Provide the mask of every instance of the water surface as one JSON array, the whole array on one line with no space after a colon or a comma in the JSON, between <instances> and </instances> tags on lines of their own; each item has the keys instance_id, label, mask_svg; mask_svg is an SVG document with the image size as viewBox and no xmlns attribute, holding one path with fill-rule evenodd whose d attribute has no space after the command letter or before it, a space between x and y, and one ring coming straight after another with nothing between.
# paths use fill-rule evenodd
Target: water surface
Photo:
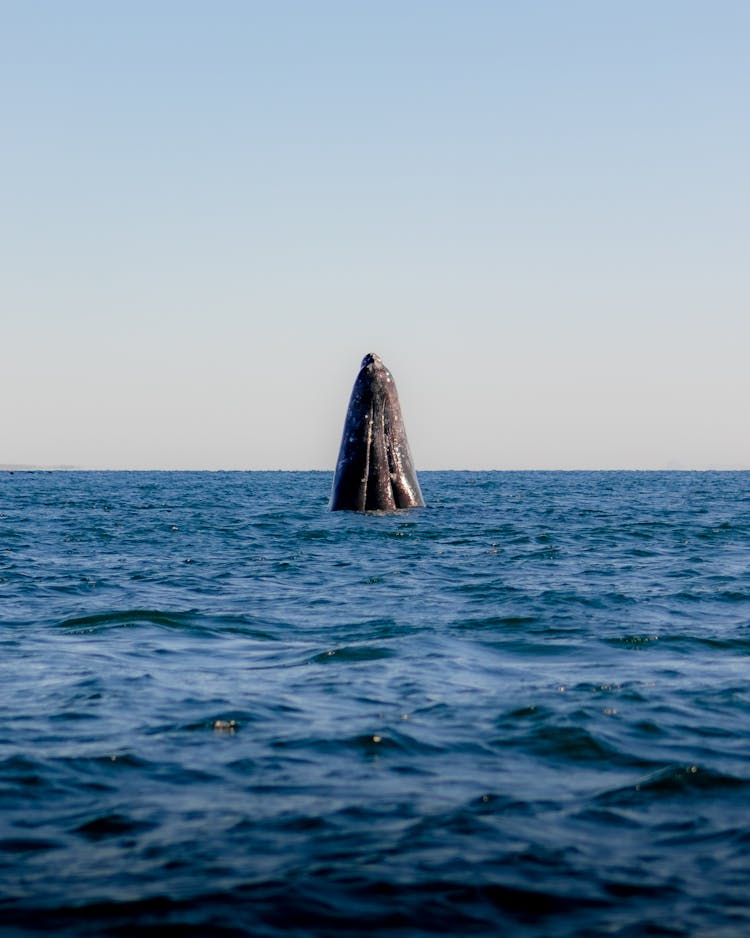
<instances>
[{"instance_id":1,"label":"water surface","mask_svg":"<svg viewBox=\"0 0 750 938\"><path fill-rule=\"evenodd\" d=\"M750 473L421 473L428 508L389 517L326 512L331 476L326 473L17 473L0 474L0 918L8 935L321 935L742 935L750 933Z\"/></svg>"}]
</instances>

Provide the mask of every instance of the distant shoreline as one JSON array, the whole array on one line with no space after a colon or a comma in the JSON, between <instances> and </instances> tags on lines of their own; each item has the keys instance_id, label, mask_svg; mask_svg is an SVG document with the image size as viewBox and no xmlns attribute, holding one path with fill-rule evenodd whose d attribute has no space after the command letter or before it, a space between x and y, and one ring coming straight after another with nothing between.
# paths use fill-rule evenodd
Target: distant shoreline
<instances>
[{"instance_id":1,"label":"distant shoreline","mask_svg":"<svg viewBox=\"0 0 750 938\"><path fill-rule=\"evenodd\" d=\"M0 464L0 471L14 472L17 471L87 471L78 466L70 465L55 465L49 466L29 464Z\"/></svg>"}]
</instances>

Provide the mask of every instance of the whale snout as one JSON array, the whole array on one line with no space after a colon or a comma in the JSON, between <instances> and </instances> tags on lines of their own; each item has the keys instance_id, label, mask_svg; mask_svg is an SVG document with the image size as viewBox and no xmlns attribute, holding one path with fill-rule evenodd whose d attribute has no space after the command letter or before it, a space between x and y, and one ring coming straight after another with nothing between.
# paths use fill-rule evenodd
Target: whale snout
<instances>
[{"instance_id":1,"label":"whale snout","mask_svg":"<svg viewBox=\"0 0 750 938\"><path fill-rule=\"evenodd\" d=\"M361 368L366 368L372 365L382 365L382 360L378 354L372 353L368 353L363 359L361 363Z\"/></svg>"}]
</instances>

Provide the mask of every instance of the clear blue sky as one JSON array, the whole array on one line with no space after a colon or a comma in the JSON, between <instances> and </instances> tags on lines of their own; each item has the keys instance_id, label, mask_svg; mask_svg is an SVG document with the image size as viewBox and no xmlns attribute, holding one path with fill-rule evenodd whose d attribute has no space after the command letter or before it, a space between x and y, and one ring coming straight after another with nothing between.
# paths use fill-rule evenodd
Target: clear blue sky
<instances>
[{"instance_id":1,"label":"clear blue sky","mask_svg":"<svg viewBox=\"0 0 750 938\"><path fill-rule=\"evenodd\" d=\"M395 374L417 468L750 468L750 97L750 3L682 0L559 2L253 2L0 0L0 308L2 312L0 391L0 463L72 464L92 468L333 468L351 385L363 353L377 351Z\"/></svg>"}]
</instances>

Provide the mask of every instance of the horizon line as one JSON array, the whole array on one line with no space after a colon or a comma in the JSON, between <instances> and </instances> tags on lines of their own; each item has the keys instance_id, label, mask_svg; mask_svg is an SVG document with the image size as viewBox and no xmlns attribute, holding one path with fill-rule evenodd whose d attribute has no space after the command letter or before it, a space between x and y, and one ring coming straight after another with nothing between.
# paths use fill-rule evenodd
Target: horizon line
<instances>
[{"instance_id":1,"label":"horizon line","mask_svg":"<svg viewBox=\"0 0 750 938\"><path fill-rule=\"evenodd\" d=\"M199 468L173 467L90 467L70 465L56 465L8 463L0 465L0 472L10 473L23 472L126 472L223 473L236 472L240 473L261 472L312 472L333 474L336 468L291 468L269 467L238 468L206 467ZM418 473L457 472L547 472L551 473L566 472L577 473L586 472L750 472L750 466L693 466L671 465L665 466L622 467L613 466L585 467L476 467L434 468L419 469Z\"/></svg>"}]
</instances>

